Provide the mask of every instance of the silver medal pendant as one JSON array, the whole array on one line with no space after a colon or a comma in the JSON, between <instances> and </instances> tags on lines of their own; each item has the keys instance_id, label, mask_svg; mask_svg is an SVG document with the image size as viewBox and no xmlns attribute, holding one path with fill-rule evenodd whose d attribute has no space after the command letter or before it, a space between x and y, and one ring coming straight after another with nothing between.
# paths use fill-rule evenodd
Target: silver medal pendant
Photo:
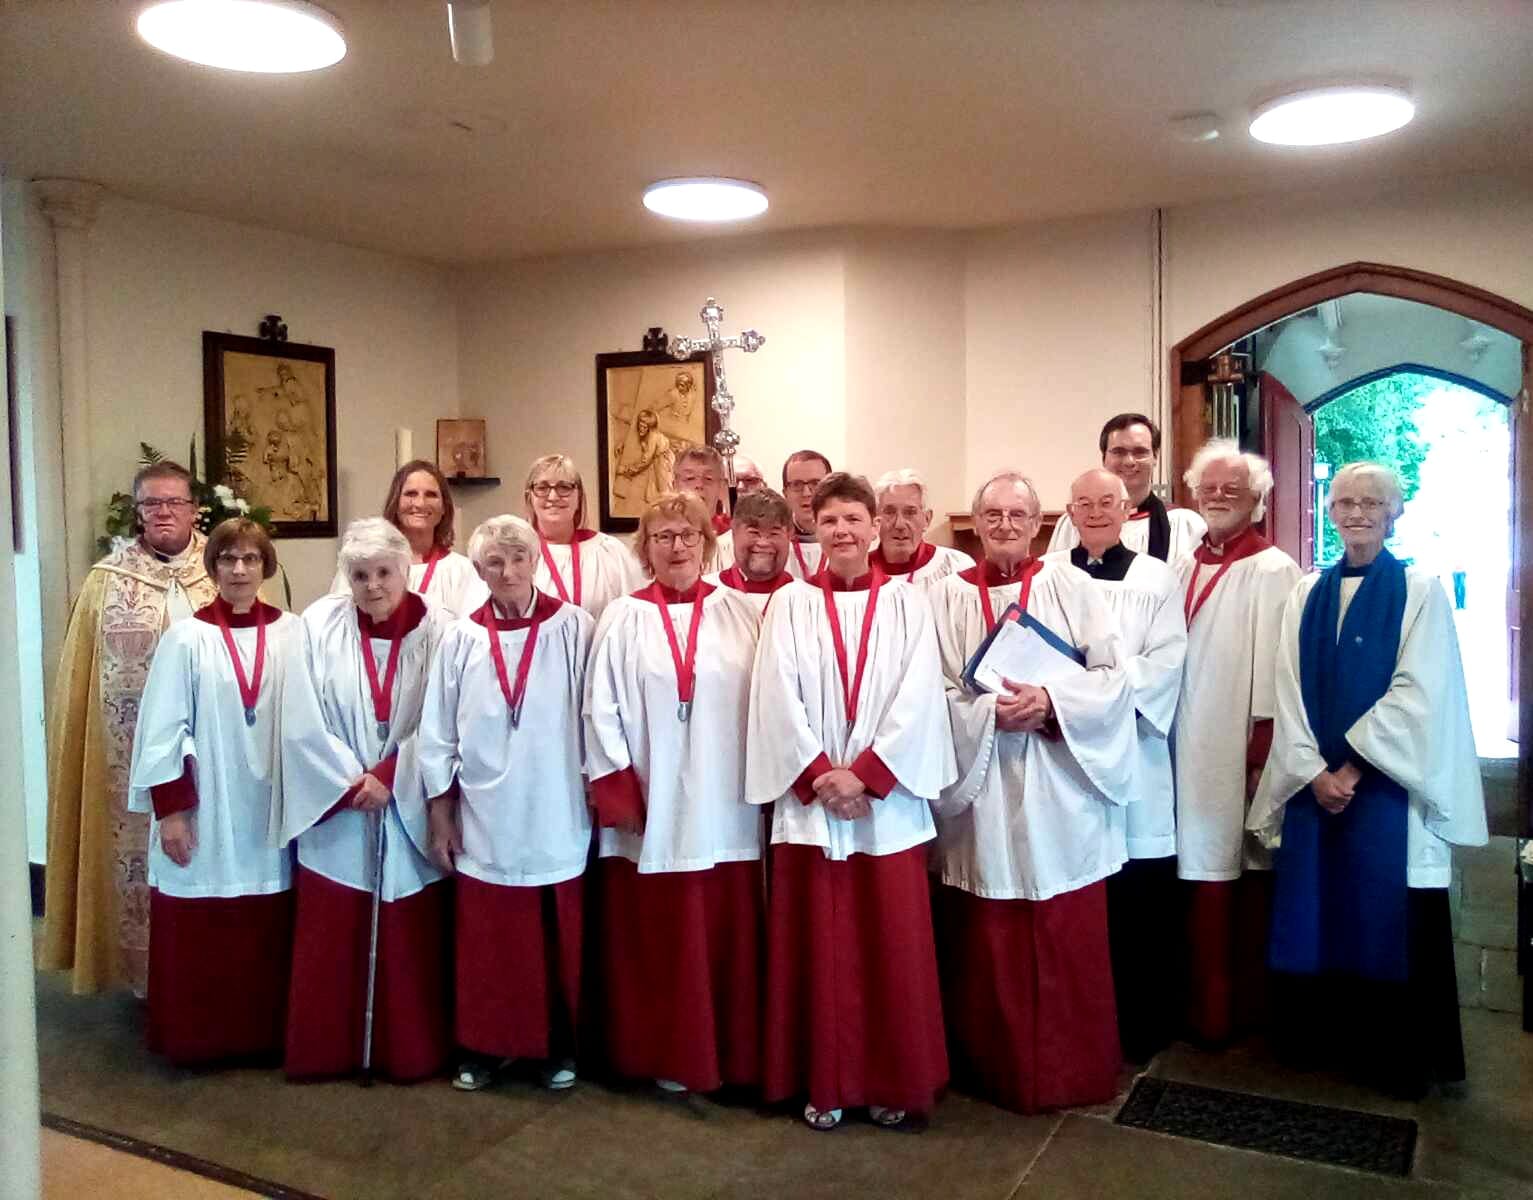
<instances>
[{"instance_id":1,"label":"silver medal pendant","mask_svg":"<svg viewBox=\"0 0 1533 1200\"><path fill-rule=\"evenodd\" d=\"M380 742L386 742L389 735L389 725L387 721L379 720L376 726L377 735Z\"/></svg>"},{"instance_id":2,"label":"silver medal pendant","mask_svg":"<svg viewBox=\"0 0 1533 1200\"><path fill-rule=\"evenodd\" d=\"M254 726L256 722L256 710L252 707L246 707L244 710L244 717L246 725L250 727Z\"/></svg>"},{"instance_id":3,"label":"silver medal pendant","mask_svg":"<svg viewBox=\"0 0 1533 1200\"><path fill-rule=\"evenodd\" d=\"M689 722L692 705L690 700L684 700L679 703L677 713L679 721L684 723Z\"/></svg>"}]
</instances>

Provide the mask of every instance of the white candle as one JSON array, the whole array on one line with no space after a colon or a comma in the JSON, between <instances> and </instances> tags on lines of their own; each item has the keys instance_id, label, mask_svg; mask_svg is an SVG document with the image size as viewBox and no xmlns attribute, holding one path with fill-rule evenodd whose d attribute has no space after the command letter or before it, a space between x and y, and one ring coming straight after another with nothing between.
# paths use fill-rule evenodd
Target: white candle
<instances>
[{"instance_id":1,"label":"white candle","mask_svg":"<svg viewBox=\"0 0 1533 1200\"><path fill-rule=\"evenodd\" d=\"M396 469L413 459L412 430L405 428L398 428L395 433L396 451Z\"/></svg>"}]
</instances>

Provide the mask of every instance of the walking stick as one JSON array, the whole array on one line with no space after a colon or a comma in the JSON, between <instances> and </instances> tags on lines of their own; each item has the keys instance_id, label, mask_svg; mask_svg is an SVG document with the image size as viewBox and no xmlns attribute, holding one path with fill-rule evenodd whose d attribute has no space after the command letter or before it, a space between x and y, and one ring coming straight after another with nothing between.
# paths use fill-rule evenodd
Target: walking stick
<instances>
[{"instance_id":1,"label":"walking stick","mask_svg":"<svg viewBox=\"0 0 1533 1200\"><path fill-rule=\"evenodd\" d=\"M372 1054L378 942L385 853L385 833L384 824L388 810L386 805L377 812L374 820L375 848L369 941L368 967L362 1055L361 1086L370 1087L373 1081Z\"/></svg>"}]
</instances>

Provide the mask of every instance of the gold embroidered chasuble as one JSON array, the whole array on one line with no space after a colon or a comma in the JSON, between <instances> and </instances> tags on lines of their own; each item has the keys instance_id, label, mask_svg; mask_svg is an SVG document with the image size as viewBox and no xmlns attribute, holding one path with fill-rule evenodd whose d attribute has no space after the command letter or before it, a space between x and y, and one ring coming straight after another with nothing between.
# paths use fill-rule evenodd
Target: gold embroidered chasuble
<instances>
[{"instance_id":1,"label":"gold embroidered chasuble","mask_svg":"<svg viewBox=\"0 0 1533 1200\"><path fill-rule=\"evenodd\" d=\"M149 939L149 895L146 860L148 816L127 812L127 783L140 697L158 640L168 625L212 601L218 593L202 562L206 537L195 531L188 547L175 558L162 559L136 541L115 550L91 568L73 609L59 666L49 733L48 853L42 966L72 970L72 990L83 994L126 982L140 996L146 995Z\"/></svg>"}]
</instances>

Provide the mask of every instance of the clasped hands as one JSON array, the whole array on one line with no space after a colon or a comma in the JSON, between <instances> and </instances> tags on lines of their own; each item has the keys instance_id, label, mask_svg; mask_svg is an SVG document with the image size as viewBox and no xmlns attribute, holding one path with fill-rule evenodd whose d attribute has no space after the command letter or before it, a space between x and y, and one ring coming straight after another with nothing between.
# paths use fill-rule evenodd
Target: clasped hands
<instances>
[{"instance_id":1,"label":"clasped hands","mask_svg":"<svg viewBox=\"0 0 1533 1200\"><path fill-rule=\"evenodd\" d=\"M1328 812L1335 814L1342 812L1353 798L1357 784L1361 778L1362 772L1355 764L1349 761L1335 771L1323 770L1313 779L1310 786L1319 805Z\"/></svg>"},{"instance_id":2,"label":"clasped hands","mask_svg":"<svg viewBox=\"0 0 1533 1200\"><path fill-rule=\"evenodd\" d=\"M1038 731L1053 716L1053 705L1045 688L1017 683L1009 679L1003 679L1007 692L996 696L996 727L1002 731L1016 733L1030 733Z\"/></svg>"},{"instance_id":3,"label":"clasped hands","mask_svg":"<svg viewBox=\"0 0 1533 1200\"><path fill-rule=\"evenodd\" d=\"M834 768L814 778L812 784L816 798L822 802L830 815L846 820L853 820L870 815L872 808L863 783L854 772L846 768Z\"/></svg>"}]
</instances>

